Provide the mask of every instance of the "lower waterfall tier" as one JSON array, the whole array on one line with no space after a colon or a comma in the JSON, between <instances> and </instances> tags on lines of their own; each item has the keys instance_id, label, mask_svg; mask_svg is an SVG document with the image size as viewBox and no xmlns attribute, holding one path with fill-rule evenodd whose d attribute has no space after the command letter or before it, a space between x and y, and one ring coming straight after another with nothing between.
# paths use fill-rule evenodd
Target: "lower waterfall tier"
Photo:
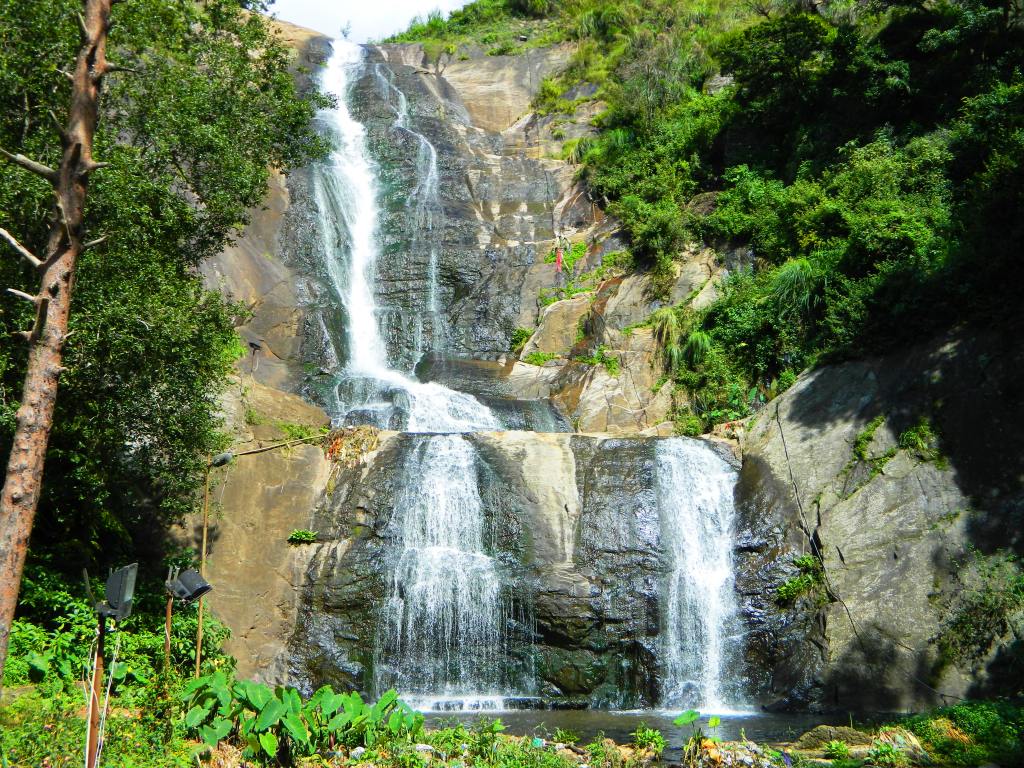
<instances>
[{"instance_id":1,"label":"lower waterfall tier","mask_svg":"<svg viewBox=\"0 0 1024 768\"><path fill-rule=\"evenodd\" d=\"M322 541L309 551L296 627L289 644L289 677L310 691L325 683L375 694L389 687L437 706L490 706L503 697L534 705L538 698L553 706L735 706L742 702L744 685L731 566L732 490L736 475L727 450L690 439L613 439L554 433L507 432L458 435L389 434L364 467L339 472L326 503L313 517ZM705 515L709 518L693 535L710 534L699 551L680 546L677 528ZM673 647L697 638L703 647ZM719 591L706 593L710 581Z\"/></svg>"}]
</instances>

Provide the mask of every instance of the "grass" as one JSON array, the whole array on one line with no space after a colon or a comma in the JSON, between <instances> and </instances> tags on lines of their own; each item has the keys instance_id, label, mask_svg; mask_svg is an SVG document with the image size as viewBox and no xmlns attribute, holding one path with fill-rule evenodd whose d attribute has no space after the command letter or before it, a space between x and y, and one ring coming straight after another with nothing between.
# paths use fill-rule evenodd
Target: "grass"
<instances>
[{"instance_id":1,"label":"grass","mask_svg":"<svg viewBox=\"0 0 1024 768\"><path fill-rule=\"evenodd\" d=\"M550 353L535 351L527 355L522 361L531 365L542 366L547 362L558 358L560 356L556 353Z\"/></svg>"},{"instance_id":2,"label":"grass","mask_svg":"<svg viewBox=\"0 0 1024 768\"><path fill-rule=\"evenodd\" d=\"M799 573L779 586L776 592L775 602L782 606L791 606L800 598L804 596L811 596L820 599L824 599L824 571L821 563L814 555L807 554L794 559L793 564L799 569Z\"/></svg>"},{"instance_id":3,"label":"grass","mask_svg":"<svg viewBox=\"0 0 1024 768\"><path fill-rule=\"evenodd\" d=\"M1024 751L1024 703L1020 699L1013 701L968 701L908 718L901 723L925 743L927 749L938 764L952 766L973 766L991 763L1006 766L1020 765Z\"/></svg>"}]
</instances>

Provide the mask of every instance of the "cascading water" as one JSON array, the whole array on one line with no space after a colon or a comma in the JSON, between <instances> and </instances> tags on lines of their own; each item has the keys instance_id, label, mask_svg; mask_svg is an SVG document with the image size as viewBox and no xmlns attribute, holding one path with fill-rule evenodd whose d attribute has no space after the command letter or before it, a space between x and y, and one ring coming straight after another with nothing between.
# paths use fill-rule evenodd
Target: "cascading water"
<instances>
[{"instance_id":1,"label":"cascading water","mask_svg":"<svg viewBox=\"0 0 1024 768\"><path fill-rule=\"evenodd\" d=\"M350 85L365 71L362 47L336 40L333 54L323 73L322 87L339 96L337 107L320 112L320 120L335 146L329 160L315 168L315 187L329 280L347 316L345 364L337 380L332 415L337 423L356 422L431 434L422 437L403 465L389 533L396 545L388 595L378 632L374 682L378 692L393 687L415 698L475 700L477 706L498 706L497 656L502 652L506 623L502 585L495 560L487 554L484 538L484 512L476 482L474 447L459 433L501 428L498 417L473 397L434 383L421 383L393 369L388 361L372 285L379 251L376 169L368 153L365 128L352 117L346 102ZM438 208L436 150L420 135L420 182L412 198L428 235ZM406 98L385 79L396 102L397 126L409 132ZM431 261L431 311L436 314L436 252ZM434 334L440 323L430 323Z\"/></svg>"},{"instance_id":2,"label":"cascading water","mask_svg":"<svg viewBox=\"0 0 1024 768\"><path fill-rule=\"evenodd\" d=\"M376 170L368 152L365 127L353 118L345 101L350 87L364 69L363 48L345 41L335 41L333 54L322 74L322 88L339 96L336 108L320 111L319 120L335 146L328 160L314 167L314 182L328 281L346 313L345 353L337 357L346 360L327 405L337 423L355 422L414 432L462 432L501 428L500 421L473 396L432 383L421 383L391 368L379 327L376 301L372 287L379 250Z\"/></svg>"},{"instance_id":3,"label":"cascading water","mask_svg":"<svg viewBox=\"0 0 1024 768\"><path fill-rule=\"evenodd\" d=\"M501 579L495 562L485 551L484 517L474 469L475 450L462 435L436 435L422 441L410 453L403 468L407 483L398 493L395 505L404 512L395 522L401 549L394 569L377 648L375 687L378 691L396 687L427 695L434 701L459 698L471 693L474 698L500 698L502 678L500 658L507 621L503 607Z\"/></svg>"},{"instance_id":4,"label":"cascading water","mask_svg":"<svg viewBox=\"0 0 1024 768\"><path fill-rule=\"evenodd\" d=\"M386 596L377 628L373 683L378 693L390 687L429 708L457 701L468 707L501 707L502 698L531 689L514 671L511 628L523 619L511 608L513 599L490 541L479 487L476 449L463 433L502 428L498 416L473 396L407 376L389 355L381 327L386 324L374 292L380 248L377 169L369 154L365 127L352 116L347 103L350 87L363 76L372 77L380 96L394 111L393 129L415 139L416 184L409 197L415 248L430 255L420 321L391 323L388 331L405 335L397 346L420 354L441 351L445 336L439 295L437 231L442 221L436 147L413 127L407 99L381 64L367 71L362 48L339 40L321 78L324 89L339 96L337 107L320 112L320 123L335 147L329 159L313 169L327 284L346 316L344 332L328 355L338 371L325 398L335 424L366 424L418 433L398 473L387 537L391 543ZM734 670L739 633L731 558L735 472L710 449L693 440L671 439L656 443L657 488L663 547L670 563L661 633L662 705L721 709L740 700ZM422 274L410 282L423 286Z\"/></svg>"},{"instance_id":5,"label":"cascading water","mask_svg":"<svg viewBox=\"0 0 1024 768\"><path fill-rule=\"evenodd\" d=\"M691 707L712 712L723 712L736 705L741 694L737 671L738 663L739 624L732 554L736 516L733 500L736 472L707 446L684 437L659 441L656 450L656 492L660 510L663 546L670 563L661 635L662 657L662 706Z\"/></svg>"},{"instance_id":6,"label":"cascading water","mask_svg":"<svg viewBox=\"0 0 1024 768\"><path fill-rule=\"evenodd\" d=\"M414 138L418 146L415 169L417 182L407 201L407 207L413 211L411 241L412 249L425 248L429 255L427 280L426 317L428 324L429 345L423 338L423 315L417 317L416 350L417 362L427 352L438 349L444 339L444 317L440 310L439 259L438 232L443 228L443 208L440 200L437 150L425 135L415 130L411 125L408 100L404 93L395 85L392 72L379 62L373 68L380 95L395 113L394 129L405 133Z\"/></svg>"}]
</instances>

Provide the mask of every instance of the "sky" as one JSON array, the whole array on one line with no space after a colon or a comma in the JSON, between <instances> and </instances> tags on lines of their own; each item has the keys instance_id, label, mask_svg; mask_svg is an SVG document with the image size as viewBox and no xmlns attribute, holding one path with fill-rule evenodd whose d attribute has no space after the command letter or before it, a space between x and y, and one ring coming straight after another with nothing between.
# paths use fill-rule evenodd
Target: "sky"
<instances>
[{"instance_id":1,"label":"sky","mask_svg":"<svg viewBox=\"0 0 1024 768\"><path fill-rule=\"evenodd\" d=\"M335 38L346 25L351 25L350 39L356 42L366 42L372 39L380 39L405 29L411 19L417 16L426 16L431 10L440 10L446 13L465 4L468 0L277 0L271 6L270 11L281 19L314 29Z\"/></svg>"}]
</instances>

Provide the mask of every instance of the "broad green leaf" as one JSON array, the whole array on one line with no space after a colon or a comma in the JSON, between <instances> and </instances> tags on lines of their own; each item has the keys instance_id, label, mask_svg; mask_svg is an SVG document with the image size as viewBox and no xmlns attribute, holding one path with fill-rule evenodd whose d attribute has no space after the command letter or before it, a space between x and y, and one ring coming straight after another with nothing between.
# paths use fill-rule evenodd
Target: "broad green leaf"
<instances>
[{"instance_id":1,"label":"broad green leaf","mask_svg":"<svg viewBox=\"0 0 1024 768\"><path fill-rule=\"evenodd\" d=\"M346 727L350 722L352 718L352 715L346 712L341 712L330 720L327 727L331 732L336 734Z\"/></svg>"},{"instance_id":2,"label":"broad green leaf","mask_svg":"<svg viewBox=\"0 0 1024 768\"><path fill-rule=\"evenodd\" d=\"M700 715L698 711L690 709L684 712L673 721L675 726L681 726L688 725L699 719Z\"/></svg>"},{"instance_id":3,"label":"broad green leaf","mask_svg":"<svg viewBox=\"0 0 1024 768\"><path fill-rule=\"evenodd\" d=\"M721 723L721 718L718 716L713 716L709 718L708 725L710 728L714 728L718 727Z\"/></svg>"},{"instance_id":4,"label":"broad green leaf","mask_svg":"<svg viewBox=\"0 0 1024 768\"><path fill-rule=\"evenodd\" d=\"M324 715L329 717L335 713L342 705L345 699L344 694L337 694L329 693L322 698L320 702L320 708Z\"/></svg>"},{"instance_id":5,"label":"broad green leaf","mask_svg":"<svg viewBox=\"0 0 1024 768\"><path fill-rule=\"evenodd\" d=\"M278 724L286 711L284 706L277 698L272 698L266 702L260 713L254 727L254 731L264 731Z\"/></svg>"},{"instance_id":6,"label":"broad green leaf","mask_svg":"<svg viewBox=\"0 0 1024 768\"><path fill-rule=\"evenodd\" d=\"M392 712L387 723L388 728L392 735L397 735L402 730L403 722L403 712L397 711Z\"/></svg>"},{"instance_id":7,"label":"broad green leaf","mask_svg":"<svg viewBox=\"0 0 1024 768\"><path fill-rule=\"evenodd\" d=\"M281 721L285 728L296 742L304 746L309 743L309 733L305 724L297 714L292 713L288 713Z\"/></svg>"},{"instance_id":8,"label":"broad green leaf","mask_svg":"<svg viewBox=\"0 0 1024 768\"><path fill-rule=\"evenodd\" d=\"M194 728L207 719L210 713L211 709L198 706L195 706L190 709L186 715L185 720L185 725L189 728Z\"/></svg>"},{"instance_id":9,"label":"broad green leaf","mask_svg":"<svg viewBox=\"0 0 1024 768\"><path fill-rule=\"evenodd\" d=\"M277 737L271 732L267 732L259 734L259 743L267 755L272 758L276 757L279 743Z\"/></svg>"},{"instance_id":10,"label":"broad green leaf","mask_svg":"<svg viewBox=\"0 0 1024 768\"><path fill-rule=\"evenodd\" d=\"M302 701L297 689L288 687L284 689L283 693L280 697L282 701L286 706L287 710L292 714L299 714L302 710Z\"/></svg>"}]
</instances>

